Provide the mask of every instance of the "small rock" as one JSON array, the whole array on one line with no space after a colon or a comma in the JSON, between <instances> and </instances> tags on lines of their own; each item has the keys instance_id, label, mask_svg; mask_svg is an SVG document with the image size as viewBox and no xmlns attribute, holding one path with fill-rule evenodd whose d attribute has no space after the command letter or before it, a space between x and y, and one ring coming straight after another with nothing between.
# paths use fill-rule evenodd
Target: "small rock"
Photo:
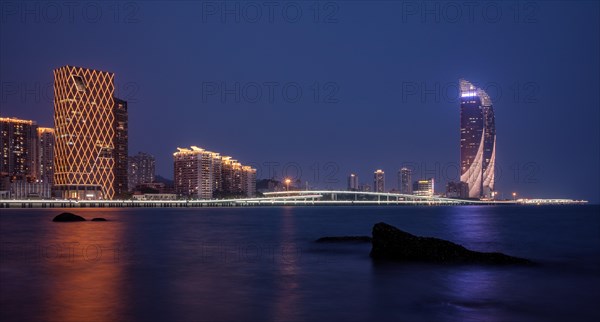
<instances>
[{"instance_id":1,"label":"small rock","mask_svg":"<svg viewBox=\"0 0 600 322\"><path fill-rule=\"evenodd\" d=\"M62 213L54 217L52 221L55 222L71 222L86 221L86 219L80 216L70 213L64 212L66 213Z\"/></svg>"},{"instance_id":2,"label":"small rock","mask_svg":"<svg viewBox=\"0 0 600 322\"><path fill-rule=\"evenodd\" d=\"M107 221L107 219L103 218L95 218L91 219L91 221Z\"/></svg>"}]
</instances>

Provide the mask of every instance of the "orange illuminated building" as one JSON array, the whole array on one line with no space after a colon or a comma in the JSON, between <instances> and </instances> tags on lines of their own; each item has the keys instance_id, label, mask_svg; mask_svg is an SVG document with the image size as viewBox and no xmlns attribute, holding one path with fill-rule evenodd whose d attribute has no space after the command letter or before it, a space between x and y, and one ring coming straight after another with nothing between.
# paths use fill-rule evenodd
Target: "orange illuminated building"
<instances>
[{"instance_id":1,"label":"orange illuminated building","mask_svg":"<svg viewBox=\"0 0 600 322\"><path fill-rule=\"evenodd\" d=\"M54 160L55 170L54 179L55 187L60 196L67 199L112 199L115 195L115 173L119 173L118 164L115 160L115 140L118 129L114 127L123 122L115 122L115 106L123 101L114 99L114 74L107 72L72 66L65 66L54 70L54 97L55 153Z\"/></svg>"}]
</instances>

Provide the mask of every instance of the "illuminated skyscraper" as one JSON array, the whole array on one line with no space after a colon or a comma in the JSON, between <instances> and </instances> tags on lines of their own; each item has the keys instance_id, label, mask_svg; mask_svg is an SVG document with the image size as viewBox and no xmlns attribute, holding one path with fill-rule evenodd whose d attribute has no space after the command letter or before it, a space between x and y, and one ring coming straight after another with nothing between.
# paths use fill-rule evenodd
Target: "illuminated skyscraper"
<instances>
[{"instance_id":1,"label":"illuminated skyscraper","mask_svg":"<svg viewBox=\"0 0 600 322\"><path fill-rule=\"evenodd\" d=\"M385 192L385 175L384 171L380 170L376 170L374 173L374 187L373 191L376 192Z\"/></svg>"},{"instance_id":2,"label":"illuminated skyscraper","mask_svg":"<svg viewBox=\"0 0 600 322\"><path fill-rule=\"evenodd\" d=\"M0 117L0 177L7 179L11 182L18 180L35 181L38 176L37 142L38 140L37 129L38 127L34 121L11 118Z\"/></svg>"},{"instance_id":3,"label":"illuminated skyscraper","mask_svg":"<svg viewBox=\"0 0 600 322\"><path fill-rule=\"evenodd\" d=\"M359 190L358 177L356 174L353 173L349 175L348 180L348 191L357 191Z\"/></svg>"},{"instance_id":4,"label":"illuminated skyscraper","mask_svg":"<svg viewBox=\"0 0 600 322\"><path fill-rule=\"evenodd\" d=\"M56 189L60 192L61 197L73 199L112 199L115 194L115 174L114 141L115 137L114 86L114 74L107 72L72 66L65 66L54 70L54 117L56 142L54 160L55 170L54 181Z\"/></svg>"},{"instance_id":5,"label":"illuminated skyscraper","mask_svg":"<svg viewBox=\"0 0 600 322\"><path fill-rule=\"evenodd\" d=\"M44 182L48 182L52 187L54 179L54 159L55 133L53 128L48 128L40 127L37 129L38 141L38 167L39 179Z\"/></svg>"},{"instance_id":6,"label":"illuminated skyscraper","mask_svg":"<svg viewBox=\"0 0 600 322\"><path fill-rule=\"evenodd\" d=\"M113 112L114 116L114 121L113 126L115 133L113 138L114 174L114 180L113 185L114 193L114 197L119 198L124 198L129 189L128 188L128 111L127 102L118 98L114 98Z\"/></svg>"},{"instance_id":7,"label":"illuminated skyscraper","mask_svg":"<svg viewBox=\"0 0 600 322\"><path fill-rule=\"evenodd\" d=\"M490 197L494 187L495 150L496 136L494 112L491 99L485 91L476 87L468 81L461 79L460 81L461 111L460 115L461 123L461 136L460 140L461 154L461 181L467 183L469 188L469 197L473 198Z\"/></svg>"},{"instance_id":8,"label":"illuminated skyscraper","mask_svg":"<svg viewBox=\"0 0 600 322\"><path fill-rule=\"evenodd\" d=\"M398 173L399 190L401 194L412 194L412 171L408 168L404 168L403 166Z\"/></svg>"}]
</instances>

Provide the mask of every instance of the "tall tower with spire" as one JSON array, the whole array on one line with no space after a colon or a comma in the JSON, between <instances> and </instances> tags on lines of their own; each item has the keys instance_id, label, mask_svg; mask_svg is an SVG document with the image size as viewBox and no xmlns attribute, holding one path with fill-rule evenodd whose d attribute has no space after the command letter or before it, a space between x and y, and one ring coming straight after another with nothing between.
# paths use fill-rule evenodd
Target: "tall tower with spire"
<instances>
[{"instance_id":1,"label":"tall tower with spire","mask_svg":"<svg viewBox=\"0 0 600 322\"><path fill-rule=\"evenodd\" d=\"M484 90L475 86L467 80L460 79L460 151L461 181L466 182L469 187L469 197L474 198L490 197L491 193L494 189L495 177L496 133L494 111L490 97Z\"/></svg>"}]
</instances>

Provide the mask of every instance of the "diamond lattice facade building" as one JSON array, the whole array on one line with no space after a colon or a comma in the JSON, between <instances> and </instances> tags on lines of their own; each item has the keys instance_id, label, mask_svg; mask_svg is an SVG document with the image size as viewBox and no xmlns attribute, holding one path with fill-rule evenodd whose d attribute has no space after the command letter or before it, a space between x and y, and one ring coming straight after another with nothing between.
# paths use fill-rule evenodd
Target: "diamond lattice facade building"
<instances>
[{"instance_id":1,"label":"diamond lattice facade building","mask_svg":"<svg viewBox=\"0 0 600 322\"><path fill-rule=\"evenodd\" d=\"M114 74L91 69L69 66L65 66L54 70L54 112L55 134L55 154L54 159L55 169L54 180L55 186L61 197L72 199L112 199L115 194L115 168L114 145L115 130L114 95Z\"/></svg>"}]
</instances>

